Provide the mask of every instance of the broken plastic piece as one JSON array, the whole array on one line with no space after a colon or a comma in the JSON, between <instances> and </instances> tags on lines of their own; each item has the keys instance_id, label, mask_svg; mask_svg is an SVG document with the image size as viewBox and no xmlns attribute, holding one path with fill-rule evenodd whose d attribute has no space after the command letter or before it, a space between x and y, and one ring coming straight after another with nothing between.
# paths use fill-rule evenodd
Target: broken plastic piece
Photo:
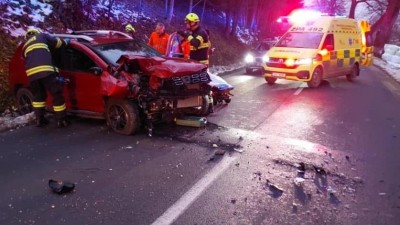
<instances>
[{"instance_id":1,"label":"broken plastic piece","mask_svg":"<svg viewBox=\"0 0 400 225\"><path fill-rule=\"evenodd\" d=\"M304 174L306 169L305 163L301 162L295 166L298 168L297 172L301 174Z\"/></svg>"},{"instance_id":2,"label":"broken plastic piece","mask_svg":"<svg viewBox=\"0 0 400 225\"><path fill-rule=\"evenodd\" d=\"M271 191L283 193L285 191L283 189L273 184L269 184L269 187Z\"/></svg>"},{"instance_id":3,"label":"broken plastic piece","mask_svg":"<svg viewBox=\"0 0 400 225\"><path fill-rule=\"evenodd\" d=\"M186 116L182 118L177 118L175 119L175 123L178 125L186 126L197 127L204 127L207 123L207 119L204 117L188 116Z\"/></svg>"},{"instance_id":4,"label":"broken plastic piece","mask_svg":"<svg viewBox=\"0 0 400 225\"><path fill-rule=\"evenodd\" d=\"M75 185L74 183L69 182L59 181L51 179L50 179L48 183L49 186L52 191L56 193L61 194L70 192L74 189Z\"/></svg>"},{"instance_id":5,"label":"broken plastic piece","mask_svg":"<svg viewBox=\"0 0 400 225\"><path fill-rule=\"evenodd\" d=\"M294 184L299 187L303 186L303 185L305 181L305 179L300 177L296 177L294 180Z\"/></svg>"}]
</instances>

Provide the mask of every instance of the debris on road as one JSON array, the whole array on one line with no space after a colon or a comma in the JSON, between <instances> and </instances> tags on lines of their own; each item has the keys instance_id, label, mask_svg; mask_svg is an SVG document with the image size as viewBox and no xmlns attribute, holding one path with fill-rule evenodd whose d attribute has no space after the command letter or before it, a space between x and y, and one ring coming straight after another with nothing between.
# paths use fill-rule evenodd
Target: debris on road
<instances>
[{"instance_id":1,"label":"debris on road","mask_svg":"<svg viewBox=\"0 0 400 225\"><path fill-rule=\"evenodd\" d=\"M284 190L276 185L272 184L269 184L269 189L274 192L283 193L284 191Z\"/></svg>"},{"instance_id":2,"label":"debris on road","mask_svg":"<svg viewBox=\"0 0 400 225\"><path fill-rule=\"evenodd\" d=\"M294 180L294 184L299 187L302 187L304 185L305 179L300 177L296 177Z\"/></svg>"},{"instance_id":3,"label":"debris on road","mask_svg":"<svg viewBox=\"0 0 400 225\"><path fill-rule=\"evenodd\" d=\"M51 179L48 182L48 184L51 190L56 193L58 194L62 194L70 192L75 188L75 184L70 182L65 181L59 181Z\"/></svg>"},{"instance_id":4,"label":"debris on road","mask_svg":"<svg viewBox=\"0 0 400 225\"><path fill-rule=\"evenodd\" d=\"M330 186L327 187L327 192L331 195L333 195L337 192Z\"/></svg>"},{"instance_id":5,"label":"debris on road","mask_svg":"<svg viewBox=\"0 0 400 225\"><path fill-rule=\"evenodd\" d=\"M326 175L326 172L322 167L313 165L314 168L317 174L322 175Z\"/></svg>"},{"instance_id":6,"label":"debris on road","mask_svg":"<svg viewBox=\"0 0 400 225\"><path fill-rule=\"evenodd\" d=\"M386 193L382 192L381 193L380 191L379 196L386 196Z\"/></svg>"},{"instance_id":7,"label":"debris on road","mask_svg":"<svg viewBox=\"0 0 400 225\"><path fill-rule=\"evenodd\" d=\"M226 151L221 149L220 149L216 151L215 154L215 155L219 156L224 155Z\"/></svg>"},{"instance_id":8,"label":"debris on road","mask_svg":"<svg viewBox=\"0 0 400 225\"><path fill-rule=\"evenodd\" d=\"M300 174L305 174L306 168L306 167L305 163L301 162L297 164L294 165L296 166L298 170L296 171Z\"/></svg>"},{"instance_id":9,"label":"debris on road","mask_svg":"<svg viewBox=\"0 0 400 225\"><path fill-rule=\"evenodd\" d=\"M231 203L233 204L236 204L237 199L236 201L236 199L231 199Z\"/></svg>"},{"instance_id":10,"label":"debris on road","mask_svg":"<svg viewBox=\"0 0 400 225\"><path fill-rule=\"evenodd\" d=\"M243 149L235 148L232 149L235 151L241 153L243 153Z\"/></svg>"},{"instance_id":11,"label":"debris on road","mask_svg":"<svg viewBox=\"0 0 400 225\"><path fill-rule=\"evenodd\" d=\"M216 144L213 144L212 146L213 148L217 148L220 147Z\"/></svg>"},{"instance_id":12,"label":"debris on road","mask_svg":"<svg viewBox=\"0 0 400 225\"><path fill-rule=\"evenodd\" d=\"M177 118L175 119L175 123L178 125L184 126L197 127L202 127L206 126L207 122L207 119L204 117L188 116L186 116L182 118Z\"/></svg>"}]
</instances>

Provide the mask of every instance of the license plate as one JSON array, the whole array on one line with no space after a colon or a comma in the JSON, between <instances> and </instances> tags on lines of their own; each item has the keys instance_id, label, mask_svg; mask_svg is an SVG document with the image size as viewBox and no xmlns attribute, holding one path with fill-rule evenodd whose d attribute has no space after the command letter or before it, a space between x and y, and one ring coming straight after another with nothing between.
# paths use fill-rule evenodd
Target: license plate
<instances>
[{"instance_id":1,"label":"license plate","mask_svg":"<svg viewBox=\"0 0 400 225\"><path fill-rule=\"evenodd\" d=\"M285 78L286 76L286 74L284 73L271 72L273 73L271 75L274 77L281 78Z\"/></svg>"}]
</instances>

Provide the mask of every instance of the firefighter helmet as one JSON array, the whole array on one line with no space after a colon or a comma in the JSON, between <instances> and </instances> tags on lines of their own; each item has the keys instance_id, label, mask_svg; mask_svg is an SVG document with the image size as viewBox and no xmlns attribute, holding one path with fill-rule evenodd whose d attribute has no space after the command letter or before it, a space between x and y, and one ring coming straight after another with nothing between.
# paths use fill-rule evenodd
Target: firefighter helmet
<instances>
[{"instance_id":1,"label":"firefighter helmet","mask_svg":"<svg viewBox=\"0 0 400 225\"><path fill-rule=\"evenodd\" d=\"M25 36L25 40L27 40L34 36L35 35L41 33L39 29L35 28L30 28L26 31Z\"/></svg>"},{"instance_id":2,"label":"firefighter helmet","mask_svg":"<svg viewBox=\"0 0 400 225\"><path fill-rule=\"evenodd\" d=\"M135 32L135 31L134 27L130 24L127 24L125 27L125 31L128 32Z\"/></svg>"},{"instance_id":3,"label":"firefighter helmet","mask_svg":"<svg viewBox=\"0 0 400 225\"><path fill-rule=\"evenodd\" d=\"M200 21L198 15L194 13L190 13L186 15L185 20L187 22L198 22Z\"/></svg>"}]
</instances>

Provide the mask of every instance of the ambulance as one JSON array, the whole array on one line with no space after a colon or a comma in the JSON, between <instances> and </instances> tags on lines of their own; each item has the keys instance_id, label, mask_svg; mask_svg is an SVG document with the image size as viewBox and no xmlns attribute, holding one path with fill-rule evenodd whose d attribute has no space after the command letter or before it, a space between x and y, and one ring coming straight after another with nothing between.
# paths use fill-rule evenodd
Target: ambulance
<instances>
[{"instance_id":1,"label":"ambulance","mask_svg":"<svg viewBox=\"0 0 400 225\"><path fill-rule=\"evenodd\" d=\"M268 84L274 84L277 79L282 79L306 82L309 87L318 87L324 79L339 76L346 76L347 80L351 81L360 75L360 66L367 66L372 64L372 54L373 50L370 25L367 21L362 21L358 22L354 19L341 17L318 15L307 12L306 15L300 15L292 17L292 26L267 53L263 58L264 78Z\"/></svg>"}]
</instances>

